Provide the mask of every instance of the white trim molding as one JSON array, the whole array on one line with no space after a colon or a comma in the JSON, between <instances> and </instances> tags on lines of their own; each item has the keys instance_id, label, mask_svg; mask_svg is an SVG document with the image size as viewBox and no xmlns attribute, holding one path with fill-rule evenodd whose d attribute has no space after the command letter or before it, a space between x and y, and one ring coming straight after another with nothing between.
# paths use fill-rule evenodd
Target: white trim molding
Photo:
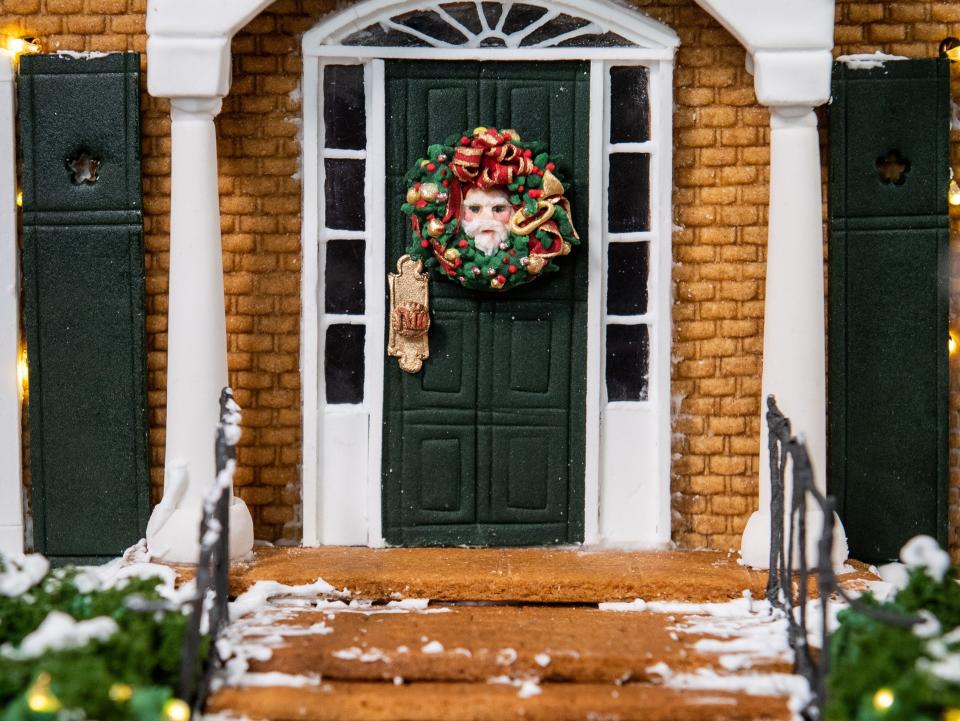
<instances>
[{"instance_id":1,"label":"white trim molding","mask_svg":"<svg viewBox=\"0 0 960 721\"><path fill-rule=\"evenodd\" d=\"M384 343L385 223L385 118L384 61L389 59L498 60L587 60L590 64L589 248L587 382L586 412L585 543L590 545L659 546L670 542L670 388L672 233L672 76L677 37L672 30L633 9L603 0L526 0L521 4L544 10L526 26L506 20L514 3L502 0L500 12L487 18L479 1L475 2L477 21L471 24L451 12L464 3L367 0L329 17L304 35L304 169L301 357L303 398L303 461L304 545L383 545L381 513L381 461ZM324 66L363 65L366 148L349 151L325 147L323 98ZM649 160L649 230L625 235L607 232L607 179L610 153L645 154ZM644 396L635 401L607 402L605 380L605 327L620 324L646 325L649 365ZM363 401L328 405L324 396L324 336L331 322L366 326ZM606 316L605 299L607 246L619 242L647 243L649 275L646 312L632 316ZM365 242L365 305L363 314L330 316L325 313L323 277L327 241L349 239ZM347 232L326 228L323 160L334 157L364 160L368 184L364 230ZM610 140L610 68L634 65L647 69L650 111L649 141L612 144ZM418 24L416 12L430 15L430 25Z\"/></svg>"},{"instance_id":2,"label":"white trim molding","mask_svg":"<svg viewBox=\"0 0 960 721\"><path fill-rule=\"evenodd\" d=\"M17 214L15 100L15 57L5 50L0 49L0 552L18 554L24 551L24 527L22 497L21 400L19 315L20 268L17 235Z\"/></svg>"}]
</instances>

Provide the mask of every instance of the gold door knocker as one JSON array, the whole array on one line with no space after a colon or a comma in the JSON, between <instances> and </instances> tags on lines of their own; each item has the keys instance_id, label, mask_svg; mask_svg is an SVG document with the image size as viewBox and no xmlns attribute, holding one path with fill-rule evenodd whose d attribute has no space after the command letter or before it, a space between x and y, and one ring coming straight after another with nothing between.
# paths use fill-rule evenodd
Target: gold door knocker
<instances>
[{"instance_id":1,"label":"gold door knocker","mask_svg":"<svg viewBox=\"0 0 960 721\"><path fill-rule=\"evenodd\" d=\"M404 255L397 260L397 273L388 273L388 283L390 294L390 317L387 351L388 355L399 359L399 365L402 370L409 373L416 373L421 370L423 360L429 357L428 333L430 325L428 284L429 276L423 270L423 261L413 260L410 255Z\"/></svg>"}]
</instances>

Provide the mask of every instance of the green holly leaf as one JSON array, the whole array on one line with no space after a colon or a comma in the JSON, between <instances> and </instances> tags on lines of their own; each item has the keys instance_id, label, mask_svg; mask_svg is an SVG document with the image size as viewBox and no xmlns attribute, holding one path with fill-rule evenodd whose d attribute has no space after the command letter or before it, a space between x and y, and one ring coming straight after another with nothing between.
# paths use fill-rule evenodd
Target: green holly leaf
<instances>
[{"instance_id":1,"label":"green holly leaf","mask_svg":"<svg viewBox=\"0 0 960 721\"><path fill-rule=\"evenodd\" d=\"M544 170L547 163L550 162L549 157L546 153L541 153L535 156L534 162L536 166L542 170Z\"/></svg>"},{"instance_id":2,"label":"green holly leaf","mask_svg":"<svg viewBox=\"0 0 960 721\"><path fill-rule=\"evenodd\" d=\"M521 196L515 193L509 196L509 201L511 205L516 206L521 203Z\"/></svg>"},{"instance_id":3,"label":"green holly leaf","mask_svg":"<svg viewBox=\"0 0 960 721\"><path fill-rule=\"evenodd\" d=\"M536 214L537 206L537 201L533 198L528 195L526 195L524 199L524 208L527 216L531 217Z\"/></svg>"},{"instance_id":4,"label":"green holly leaf","mask_svg":"<svg viewBox=\"0 0 960 721\"><path fill-rule=\"evenodd\" d=\"M536 189L541 187L542 183L540 177L537 175L531 175L527 177L527 187Z\"/></svg>"}]
</instances>

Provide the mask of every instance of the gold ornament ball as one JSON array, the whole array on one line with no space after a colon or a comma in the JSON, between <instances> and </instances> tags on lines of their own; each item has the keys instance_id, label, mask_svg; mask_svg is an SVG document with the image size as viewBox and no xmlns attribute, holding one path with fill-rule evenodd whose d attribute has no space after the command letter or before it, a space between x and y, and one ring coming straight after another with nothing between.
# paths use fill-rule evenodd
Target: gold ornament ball
<instances>
[{"instance_id":1,"label":"gold ornament ball","mask_svg":"<svg viewBox=\"0 0 960 721\"><path fill-rule=\"evenodd\" d=\"M454 248L448 248L444 253L444 258L449 262L454 263L460 258L460 254L458 250Z\"/></svg>"},{"instance_id":2,"label":"gold ornament ball","mask_svg":"<svg viewBox=\"0 0 960 721\"><path fill-rule=\"evenodd\" d=\"M549 261L541 256L537 255L530 255L527 262L526 269L530 274L538 274Z\"/></svg>"},{"instance_id":3,"label":"gold ornament ball","mask_svg":"<svg viewBox=\"0 0 960 721\"><path fill-rule=\"evenodd\" d=\"M428 235L435 238L441 236L445 230L445 224L438 219L434 218L428 221L426 228Z\"/></svg>"},{"instance_id":4,"label":"gold ornament ball","mask_svg":"<svg viewBox=\"0 0 960 721\"><path fill-rule=\"evenodd\" d=\"M419 190L415 187L409 187L406 193L406 202L412 205L416 204L421 198L421 194Z\"/></svg>"},{"instance_id":5,"label":"gold ornament ball","mask_svg":"<svg viewBox=\"0 0 960 721\"><path fill-rule=\"evenodd\" d=\"M434 202L438 196L439 190L438 186L434 183L424 183L421 184L419 193L421 198L429 203Z\"/></svg>"},{"instance_id":6,"label":"gold ornament ball","mask_svg":"<svg viewBox=\"0 0 960 721\"><path fill-rule=\"evenodd\" d=\"M497 277L490 280L490 286L495 289L501 289L505 283Z\"/></svg>"}]
</instances>

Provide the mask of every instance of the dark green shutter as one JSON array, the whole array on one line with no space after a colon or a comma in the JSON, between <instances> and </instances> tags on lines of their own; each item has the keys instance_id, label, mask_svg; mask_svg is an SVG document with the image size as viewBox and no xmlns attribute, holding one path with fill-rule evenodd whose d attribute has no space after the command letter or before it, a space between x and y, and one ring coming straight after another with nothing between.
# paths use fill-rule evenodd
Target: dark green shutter
<instances>
[{"instance_id":1,"label":"dark green shutter","mask_svg":"<svg viewBox=\"0 0 960 721\"><path fill-rule=\"evenodd\" d=\"M836 495L853 557L870 563L894 559L903 543L917 533L931 534L946 546L947 518L948 289L949 65L945 60L888 61L882 68L857 71L835 64L830 112L829 301L830 490Z\"/></svg>"},{"instance_id":2,"label":"dark green shutter","mask_svg":"<svg viewBox=\"0 0 960 721\"><path fill-rule=\"evenodd\" d=\"M24 56L20 65L19 108L23 201L23 260L24 316L29 364L29 408L33 494L34 543L38 550L54 558L93 560L117 555L144 535L149 499L144 317L144 276L139 124L139 54L119 53L85 60L55 55Z\"/></svg>"},{"instance_id":3,"label":"dark green shutter","mask_svg":"<svg viewBox=\"0 0 960 721\"><path fill-rule=\"evenodd\" d=\"M430 280L430 356L419 375L400 372L395 358L387 358L385 370L383 477L384 535L389 543L412 545L533 545L577 542L583 540L585 416L588 130L589 74L585 63L389 63L387 67L387 268L393 268L410 237L400 207L405 190L403 177L430 144L482 124L514 128L525 138L547 141L566 179L572 183L573 215L583 243L562 261L560 271L504 294L474 292L437 278Z\"/></svg>"}]
</instances>

